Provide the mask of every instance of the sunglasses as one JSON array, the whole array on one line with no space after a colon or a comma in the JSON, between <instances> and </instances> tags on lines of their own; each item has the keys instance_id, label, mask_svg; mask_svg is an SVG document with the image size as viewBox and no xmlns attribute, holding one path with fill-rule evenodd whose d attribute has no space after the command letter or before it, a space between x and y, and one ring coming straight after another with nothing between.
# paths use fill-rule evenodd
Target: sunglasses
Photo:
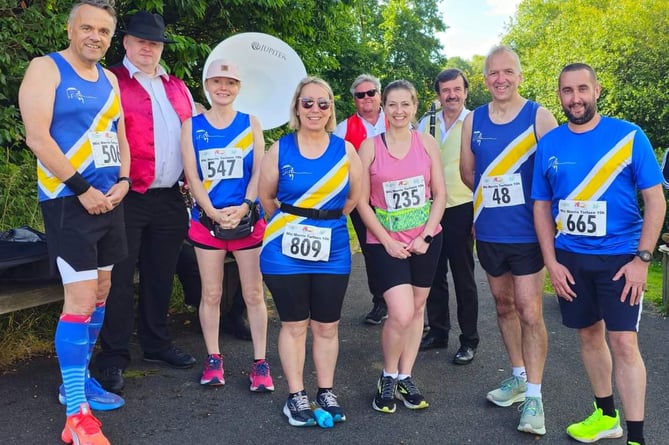
<instances>
[{"instance_id":1,"label":"sunglasses","mask_svg":"<svg viewBox=\"0 0 669 445\"><path fill-rule=\"evenodd\" d=\"M365 95L368 97L373 97L377 94L377 90L375 89L371 89L371 90L360 92L355 92L354 95L357 99L362 99L366 96Z\"/></svg>"},{"instance_id":2,"label":"sunglasses","mask_svg":"<svg viewBox=\"0 0 669 445\"><path fill-rule=\"evenodd\" d=\"M309 98L300 98L300 102L301 106L305 109L311 109L315 103L317 104L319 109L325 111L323 110L327 110L331 107L332 101L322 98L318 98L320 99L316 100Z\"/></svg>"}]
</instances>

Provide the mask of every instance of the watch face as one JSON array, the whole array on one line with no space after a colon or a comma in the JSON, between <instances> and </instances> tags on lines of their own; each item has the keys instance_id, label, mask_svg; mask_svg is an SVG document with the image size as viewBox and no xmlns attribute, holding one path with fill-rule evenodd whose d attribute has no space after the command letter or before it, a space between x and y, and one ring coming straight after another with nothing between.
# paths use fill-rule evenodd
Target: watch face
<instances>
[{"instance_id":1,"label":"watch face","mask_svg":"<svg viewBox=\"0 0 669 445\"><path fill-rule=\"evenodd\" d=\"M647 262L651 262L652 260L652 254L648 251L640 251L637 253L637 257L638 255L642 261Z\"/></svg>"},{"instance_id":2,"label":"watch face","mask_svg":"<svg viewBox=\"0 0 669 445\"><path fill-rule=\"evenodd\" d=\"M433 237L431 235L427 235L424 237L424 241L429 244L430 243L433 241Z\"/></svg>"}]
</instances>

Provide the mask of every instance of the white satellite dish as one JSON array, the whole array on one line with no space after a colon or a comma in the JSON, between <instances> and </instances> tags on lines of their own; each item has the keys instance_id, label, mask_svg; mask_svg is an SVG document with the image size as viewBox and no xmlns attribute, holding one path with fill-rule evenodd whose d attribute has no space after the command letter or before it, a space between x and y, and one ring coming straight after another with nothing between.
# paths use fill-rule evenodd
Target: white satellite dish
<instances>
[{"instance_id":1,"label":"white satellite dish","mask_svg":"<svg viewBox=\"0 0 669 445\"><path fill-rule=\"evenodd\" d=\"M204 76L211 61L218 59L226 59L236 64L239 68L241 80L241 89L234 103L235 109L256 116L264 130L275 128L288 122L290 113L289 106L296 87L306 75L306 70L302 61L298 55L288 44L273 36L262 33L249 32L234 35L219 43L208 56L203 69L203 86L205 82ZM205 91L207 99L211 105L209 94Z\"/></svg>"}]
</instances>

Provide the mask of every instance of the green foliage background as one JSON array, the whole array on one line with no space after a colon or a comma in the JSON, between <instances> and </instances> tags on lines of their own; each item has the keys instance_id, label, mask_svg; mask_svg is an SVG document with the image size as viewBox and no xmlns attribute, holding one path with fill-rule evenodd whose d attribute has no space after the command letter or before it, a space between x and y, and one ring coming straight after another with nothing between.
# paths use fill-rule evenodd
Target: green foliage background
<instances>
[{"instance_id":1,"label":"green foliage background","mask_svg":"<svg viewBox=\"0 0 669 445\"><path fill-rule=\"evenodd\" d=\"M436 33L447 31L449 23L448 8L440 15L439 0L118 0L119 29L125 28L125 19L140 9L164 14L170 35L177 43L165 46L163 63L167 70L185 79L197 101L204 102L200 83L202 66L212 47L233 34L252 31L272 34L288 43L301 57L309 74L321 76L330 83L336 95L339 121L354 111L349 92L350 83L359 73L367 72L379 77L383 84L398 78L408 79L417 86L421 115L433 100L432 81L443 67L458 67L467 73L470 83L468 107L472 109L489 101L482 74L484 56L478 55L469 60L444 55ZM557 75L564 64L579 61L591 64L599 74L603 92L599 105L603 113L636 122L645 130L660 156L669 143L669 78L666 74L669 61L669 3L664 0L522 0L501 41L518 51L523 65L524 79L521 89L523 95L544 105L560 120L565 120L556 97ZM43 226L36 201L34 156L24 145L24 131L17 105L17 92L25 69L31 58L67 47L65 24L72 2L52 0L0 0L0 231L26 224L39 229ZM14 331L26 332L26 325L52 327L37 308L24 315L0 316L0 347L7 349L4 341ZM121 39L116 37L103 63L110 65L119 62L123 55ZM277 129L265 135L269 143L286 129Z\"/></svg>"}]
</instances>

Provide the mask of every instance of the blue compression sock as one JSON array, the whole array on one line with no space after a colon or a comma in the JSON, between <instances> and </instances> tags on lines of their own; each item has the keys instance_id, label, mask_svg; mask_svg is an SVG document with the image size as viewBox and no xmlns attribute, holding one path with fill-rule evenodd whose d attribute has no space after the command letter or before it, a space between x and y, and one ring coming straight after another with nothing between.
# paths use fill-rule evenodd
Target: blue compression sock
<instances>
[{"instance_id":1,"label":"blue compression sock","mask_svg":"<svg viewBox=\"0 0 669 445\"><path fill-rule=\"evenodd\" d=\"M88 339L89 343L89 347L87 359L87 365L86 372L87 378L90 378L90 372L88 367L92 358L96 343L104 321L106 306L104 302L100 304L96 304L96 307L94 311L91 315L88 331L89 337Z\"/></svg>"},{"instance_id":2,"label":"blue compression sock","mask_svg":"<svg viewBox=\"0 0 669 445\"><path fill-rule=\"evenodd\" d=\"M55 347L58 358L67 400L66 414L68 416L79 413L80 405L87 402L85 395L85 382L89 344L89 328L90 316L67 314L62 314L58 323L55 334Z\"/></svg>"}]
</instances>

